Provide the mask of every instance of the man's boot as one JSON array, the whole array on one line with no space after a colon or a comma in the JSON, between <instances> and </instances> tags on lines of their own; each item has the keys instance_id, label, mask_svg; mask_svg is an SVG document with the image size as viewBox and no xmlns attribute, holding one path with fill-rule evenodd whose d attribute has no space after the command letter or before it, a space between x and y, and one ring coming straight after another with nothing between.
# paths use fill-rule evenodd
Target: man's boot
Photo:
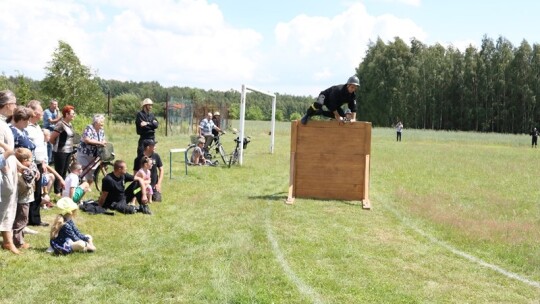
<instances>
[{"instance_id":1,"label":"man's boot","mask_svg":"<svg viewBox=\"0 0 540 304\"><path fill-rule=\"evenodd\" d=\"M308 121L310 117L316 114L316 112L313 108L313 106L310 106L307 111L303 118L302 117L301 122L303 125L307 124Z\"/></svg>"}]
</instances>

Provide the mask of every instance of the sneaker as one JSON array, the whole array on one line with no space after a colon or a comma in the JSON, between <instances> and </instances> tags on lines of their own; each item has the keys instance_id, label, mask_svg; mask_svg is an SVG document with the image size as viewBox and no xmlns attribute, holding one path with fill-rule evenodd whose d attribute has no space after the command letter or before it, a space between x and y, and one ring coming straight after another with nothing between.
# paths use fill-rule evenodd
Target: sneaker
<instances>
[{"instance_id":1,"label":"sneaker","mask_svg":"<svg viewBox=\"0 0 540 304\"><path fill-rule=\"evenodd\" d=\"M30 227L26 227L23 229L23 233L25 234L34 235L39 233L38 231L28 228Z\"/></svg>"},{"instance_id":2,"label":"sneaker","mask_svg":"<svg viewBox=\"0 0 540 304\"><path fill-rule=\"evenodd\" d=\"M48 253L54 253L54 249L53 248L49 246L47 250L45 251Z\"/></svg>"},{"instance_id":3,"label":"sneaker","mask_svg":"<svg viewBox=\"0 0 540 304\"><path fill-rule=\"evenodd\" d=\"M302 116L301 123L304 125L306 125L309 119L309 117L306 113L306 116L305 114L303 118Z\"/></svg>"}]
</instances>

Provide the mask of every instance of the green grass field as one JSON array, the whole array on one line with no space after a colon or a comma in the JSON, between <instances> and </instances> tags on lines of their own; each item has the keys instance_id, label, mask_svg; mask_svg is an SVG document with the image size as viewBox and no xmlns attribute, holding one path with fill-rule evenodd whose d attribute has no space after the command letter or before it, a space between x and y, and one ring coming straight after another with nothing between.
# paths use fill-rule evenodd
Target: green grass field
<instances>
[{"instance_id":1,"label":"green grass field","mask_svg":"<svg viewBox=\"0 0 540 304\"><path fill-rule=\"evenodd\" d=\"M153 215L88 215L80 212L76 220L81 231L94 235L97 253L54 256L45 253L48 243L48 229L36 228L42 233L25 238L34 246L19 257L0 251L0 303L540 303L540 178L540 150L530 149L530 136L404 130L402 143L396 143L393 129L373 128L370 195L372 210L363 210L358 202L296 199L294 206L284 204L288 187L289 171L290 123L277 124L275 154L269 154L269 122L246 122L246 131L253 139L245 152L244 167L189 167L189 175L184 175L183 154L173 156L173 179L169 179L169 149L186 147L189 136L158 136L158 150L165 163L164 202L152 204ZM133 126L109 125L106 130L110 141L114 143L118 159L126 159L131 167L136 149L137 138ZM233 134L223 136L226 150L231 152ZM44 220L52 222L55 209L43 211Z\"/></svg>"}]
</instances>

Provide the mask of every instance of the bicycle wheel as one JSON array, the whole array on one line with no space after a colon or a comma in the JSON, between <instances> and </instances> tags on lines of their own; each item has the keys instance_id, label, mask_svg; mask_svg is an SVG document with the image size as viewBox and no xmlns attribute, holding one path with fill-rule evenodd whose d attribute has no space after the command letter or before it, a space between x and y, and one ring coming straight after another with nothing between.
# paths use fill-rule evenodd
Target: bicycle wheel
<instances>
[{"instance_id":1,"label":"bicycle wheel","mask_svg":"<svg viewBox=\"0 0 540 304\"><path fill-rule=\"evenodd\" d=\"M94 172L94 181L95 187L99 193L101 191L102 181L105 176L112 171L112 164L107 162L102 162Z\"/></svg>"},{"instance_id":2,"label":"bicycle wheel","mask_svg":"<svg viewBox=\"0 0 540 304\"><path fill-rule=\"evenodd\" d=\"M224 149L222 145L219 145L218 148L218 152L220 155L223 161L223 164L227 164L227 162L225 158L226 154Z\"/></svg>"},{"instance_id":3,"label":"bicycle wheel","mask_svg":"<svg viewBox=\"0 0 540 304\"><path fill-rule=\"evenodd\" d=\"M236 163L238 160L239 155L239 151L240 150L236 149L235 150L231 156L230 160L229 161L229 168L230 168L232 164L236 164Z\"/></svg>"}]
</instances>

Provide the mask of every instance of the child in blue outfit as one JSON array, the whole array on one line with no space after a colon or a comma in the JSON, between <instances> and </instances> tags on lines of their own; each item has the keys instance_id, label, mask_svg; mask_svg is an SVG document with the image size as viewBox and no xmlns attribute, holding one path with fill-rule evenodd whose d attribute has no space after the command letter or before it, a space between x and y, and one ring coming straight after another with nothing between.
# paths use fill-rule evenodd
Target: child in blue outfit
<instances>
[{"instance_id":1,"label":"child in blue outfit","mask_svg":"<svg viewBox=\"0 0 540 304\"><path fill-rule=\"evenodd\" d=\"M78 206L70 197L63 197L58 201L56 205L59 209L60 213L56 218L51 229L50 240L50 244L54 252L58 254L69 254L75 252L94 252L96 248L93 243L92 237L89 235L85 235L80 232L73 221L73 217L75 216Z\"/></svg>"}]
</instances>

